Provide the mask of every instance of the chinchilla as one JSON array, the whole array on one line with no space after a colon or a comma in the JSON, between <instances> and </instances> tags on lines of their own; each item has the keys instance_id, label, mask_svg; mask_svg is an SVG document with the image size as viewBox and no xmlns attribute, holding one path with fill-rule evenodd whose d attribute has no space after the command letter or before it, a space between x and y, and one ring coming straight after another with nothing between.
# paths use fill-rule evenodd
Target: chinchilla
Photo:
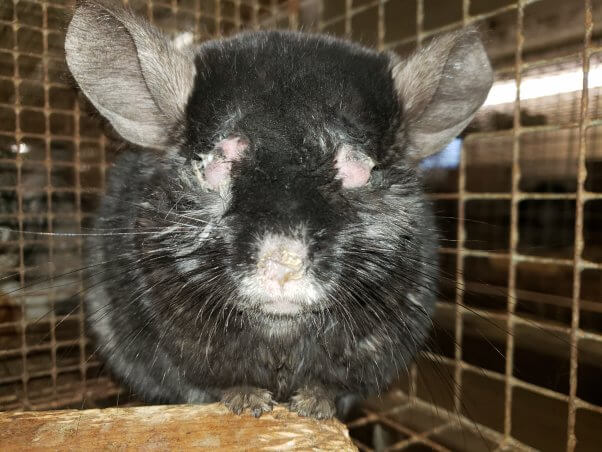
<instances>
[{"instance_id":1,"label":"chinchilla","mask_svg":"<svg viewBox=\"0 0 602 452\"><path fill-rule=\"evenodd\" d=\"M477 32L471 28L442 35L405 59L328 36L288 31L255 31L187 46L176 46L166 35L129 11L104 0L79 2L67 33L65 46L68 66L83 94L130 145L113 166L95 228L124 233L95 235L87 242L91 282L86 293L87 322L103 357L113 372L141 398L150 402L207 402L221 400L236 414L248 408L257 417L280 401L304 417L329 418L350 398L382 393L405 370L428 336L437 288L437 236L416 163L442 148L465 128L485 99L492 83L492 69Z\"/></svg>"}]
</instances>

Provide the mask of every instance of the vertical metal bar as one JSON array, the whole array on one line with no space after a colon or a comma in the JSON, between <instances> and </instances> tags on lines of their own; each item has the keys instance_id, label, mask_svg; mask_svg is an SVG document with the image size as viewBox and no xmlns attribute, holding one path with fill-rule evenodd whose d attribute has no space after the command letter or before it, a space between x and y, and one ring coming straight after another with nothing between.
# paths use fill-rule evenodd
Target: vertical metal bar
<instances>
[{"instance_id":1,"label":"vertical metal bar","mask_svg":"<svg viewBox=\"0 0 602 452\"><path fill-rule=\"evenodd\" d=\"M318 30L319 32L323 32L324 28L324 1L322 0L316 0L319 2L318 5Z\"/></svg>"},{"instance_id":2,"label":"vertical metal bar","mask_svg":"<svg viewBox=\"0 0 602 452\"><path fill-rule=\"evenodd\" d=\"M465 148L461 149L459 166L458 185L457 245L456 264L455 320L454 325L454 356L455 360L454 375L454 406L456 413L460 413L462 405L462 354L463 332L463 316L464 312L463 303L463 299L465 283L464 268L466 232L465 228L466 178L466 161ZM469 0L463 0L463 22L465 26L468 22Z\"/></svg>"},{"instance_id":3,"label":"vertical metal bar","mask_svg":"<svg viewBox=\"0 0 602 452\"><path fill-rule=\"evenodd\" d=\"M418 371L418 367L415 361L410 365L408 395L410 403L414 402L417 396ZM423 31L424 13L423 0L416 0L417 4L416 12L416 28L417 32L416 41L418 49L421 45L422 41Z\"/></svg>"},{"instance_id":4,"label":"vertical metal bar","mask_svg":"<svg viewBox=\"0 0 602 452\"><path fill-rule=\"evenodd\" d=\"M77 315L79 334L79 338L78 342L79 352L80 390L82 406L85 401L85 397L87 385L86 377L87 371L86 346L86 335L84 309L84 276L82 272L78 272L78 310ZM74 148L75 152L74 156L75 196L75 214L78 227L78 233L81 232L82 217L81 206L81 190L80 173L81 169L80 160L81 141L80 128L80 113L79 102L76 100L74 108ZM83 246L82 239L79 235L76 239L78 256L81 263L83 260ZM101 138L101 159L104 158L104 148L105 150L104 135ZM105 172L104 165L102 161L101 174L104 183Z\"/></svg>"},{"instance_id":5,"label":"vertical metal bar","mask_svg":"<svg viewBox=\"0 0 602 452\"><path fill-rule=\"evenodd\" d=\"M235 0L234 3L234 25L236 32L240 31L241 27L241 0Z\"/></svg>"},{"instance_id":6,"label":"vertical metal bar","mask_svg":"<svg viewBox=\"0 0 602 452\"><path fill-rule=\"evenodd\" d=\"M260 7L259 0L253 0L252 7L252 19L251 17L252 28L255 30L259 30L260 26L259 21L259 11Z\"/></svg>"},{"instance_id":7,"label":"vertical metal bar","mask_svg":"<svg viewBox=\"0 0 602 452\"><path fill-rule=\"evenodd\" d=\"M270 22L272 23L272 27L276 29L278 22L279 11L278 0L271 0L271 4L270 13L271 13Z\"/></svg>"},{"instance_id":8,"label":"vertical metal bar","mask_svg":"<svg viewBox=\"0 0 602 452\"><path fill-rule=\"evenodd\" d=\"M174 22L175 24L176 30L168 30L171 32L179 32L184 31L179 29L178 25L177 16L179 12L178 0L171 0L170 5L170 10L171 8L170 14L175 18Z\"/></svg>"},{"instance_id":9,"label":"vertical metal bar","mask_svg":"<svg viewBox=\"0 0 602 452\"><path fill-rule=\"evenodd\" d=\"M23 209L22 163L22 157L19 151L23 137L20 118L21 108L20 98L21 94L20 83L21 83L18 58L19 54L18 39L18 30L17 1L13 0L13 19L12 23L13 39L13 61L14 67L13 80L15 95L14 103L15 117L15 139L17 151L15 161L17 172L16 190L17 198L17 206L18 210L17 215L19 234L18 242L19 246L19 281L22 289L25 285L24 241L23 222L24 218ZM20 301L21 310L20 327L20 336L21 344L20 348L22 365L22 369L21 380L23 389L22 404L23 409L27 410L31 409L28 387L29 373L27 368L26 323L26 298L24 294L21 294Z\"/></svg>"},{"instance_id":10,"label":"vertical metal bar","mask_svg":"<svg viewBox=\"0 0 602 452\"><path fill-rule=\"evenodd\" d=\"M287 4L288 12L289 28L293 30L298 30L299 26L299 10L300 6L299 4L299 0L288 0Z\"/></svg>"},{"instance_id":11,"label":"vertical metal bar","mask_svg":"<svg viewBox=\"0 0 602 452\"><path fill-rule=\"evenodd\" d=\"M351 39L352 35L352 13L351 15L352 7L352 0L346 0L345 3L345 36L347 39Z\"/></svg>"},{"instance_id":12,"label":"vertical metal bar","mask_svg":"<svg viewBox=\"0 0 602 452\"><path fill-rule=\"evenodd\" d=\"M416 22L417 36L416 38L417 48L420 48L422 46L422 42L424 38L424 0L416 0L417 4L416 13Z\"/></svg>"},{"instance_id":13,"label":"vertical metal bar","mask_svg":"<svg viewBox=\"0 0 602 452\"><path fill-rule=\"evenodd\" d=\"M87 342L86 338L85 307L84 291L86 290L84 282L85 273L79 272L78 303L79 303L78 318L78 324L80 331L80 339L79 344L80 360L81 396L82 406L84 406L88 384L87 379L87 370L89 366L89 358L87 357L86 348ZM74 130L75 166L79 167L81 163L81 125L80 120L81 114L79 106L79 102L76 102L74 110ZM106 155L107 139L104 133L99 137L99 144L100 152L99 159L101 182L101 189L103 194L106 187L106 173L108 166ZM81 232L83 217L81 210L81 182L78 170L75 182L76 207L78 232ZM77 239L78 253L82 263L84 256L83 247L83 239L79 236Z\"/></svg>"},{"instance_id":14,"label":"vertical metal bar","mask_svg":"<svg viewBox=\"0 0 602 452\"><path fill-rule=\"evenodd\" d=\"M201 39L201 11L200 0L195 0L194 7L194 18L195 16L194 25L194 30L195 40L198 40L197 41Z\"/></svg>"},{"instance_id":15,"label":"vertical metal bar","mask_svg":"<svg viewBox=\"0 0 602 452\"><path fill-rule=\"evenodd\" d=\"M154 14L152 0L147 0L146 4L147 6L147 15L149 22L153 23L154 18Z\"/></svg>"},{"instance_id":16,"label":"vertical metal bar","mask_svg":"<svg viewBox=\"0 0 602 452\"><path fill-rule=\"evenodd\" d=\"M48 34L47 1L42 2L43 52L42 58L43 78L44 102L44 119L45 123L44 134L45 156L46 183L47 221L47 240L49 257L48 272L48 280L49 288L47 292L50 304L49 320L50 336L51 368L52 392L55 402L57 398L57 348L55 327L56 323L55 306L56 292L54 288L54 245L53 232L52 179L51 137L50 126L49 78L48 73Z\"/></svg>"},{"instance_id":17,"label":"vertical metal bar","mask_svg":"<svg viewBox=\"0 0 602 452\"><path fill-rule=\"evenodd\" d=\"M80 395L80 401L82 408L84 408L86 399L87 383L86 331L85 323L84 276L83 272L78 272L78 306L77 317L79 333L78 343L79 353ZM75 214L78 227L78 233L81 232L82 219L81 202L80 162L81 142L81 118L80 103L76 98L73 112L74 116L74 168ZM104 160L105 150L105 137L102 133L100 140L101 167L100 168L103 187L104 189L105 173L105 164ZM76 239L77 247L77 253L81 263L83 263L83 243L82 239L79 235ZM149 0L147 4L147 9L149 20L152 20L152 6ZM128 1L123 1L127 5Z\"/></svg>"},{"instance_id":18,"label":"vertical metal bar","mask_svg":"<svg viewBox=\"0 0 602 452\"><path fill-rule=\"evenodd\" d=\"M214 9L215 19L214 17L215 23L215 35L219 37L222 33L221 32L221 0L215 0L214 5L215 3Z\"/></svg>"},{"instance_id":19,"label":"vertical metal bar","mask_svg":"<svg viewBox=\"0 0 602 452\"><path fill-rule=\"evenodd\" d=\"M379 0L378 5L378 12L377 35L378 41L377 46L378 50L381 51L384 49L385 35L386 31L385 26L385 6L386 0Z\"/></svg>"},{"instance_id":20,"label":"vertical metal bar","mask_svg":"<svg viewBox=\"0 0 602 452\"><path fill-rule=\"evenodd\" d=\"M516 256L519 237L518 232L518 207L520 200L520 134L521 130L520 113L520 95L522 72L522 56L524 41L523 31L524 17L524 5L526 0L518 0L517 9L517 21L515 67L516 95L514 106L513 125L512 172L510 224L510 243L509 256L506 337L505 395L504 400L504 440L509 441L511 437L512 427L513 378L514 356L514 329L515 321L514 316L516 308L516 268L517 260Z\"/></svg>"},{"instance_id":21,"label":"vertical metal bar","mask_svg":"<svg viewBox=\"0 0 602 452\"><path fill-rule=\"evenodd\" d=\"M582 57L583 83L580 109L579 132L578 174L576 200L575 239L574 245L573 268L572 313L570 341L570 363L568 417L567 422L567 452L574 452L577 441L575 434L577 389L578 355L578 334L580 314L580 294L581 288L582 254L584 246L583 233L584 221L585 183L587 177L586 160L586 151L587 147L586 138L588 123L588 113L589 101L588 78L590 66L590 50L592 41L593 25L592 0L584 0L584 45Z\"/></svg>"}]
</instances>

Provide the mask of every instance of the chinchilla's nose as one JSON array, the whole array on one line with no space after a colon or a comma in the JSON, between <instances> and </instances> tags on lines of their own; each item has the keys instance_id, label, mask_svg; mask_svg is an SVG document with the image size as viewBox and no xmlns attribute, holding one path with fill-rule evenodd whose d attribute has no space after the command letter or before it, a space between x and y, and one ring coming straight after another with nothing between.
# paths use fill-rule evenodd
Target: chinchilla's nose
<instances>
[{"instance_id":1,"label":"chinchilla's nose","mask_svg":"<svg viewBox=\"0 0 602 452\"><path fill-rule=\"evenodd\" d=\"M258 269L262 276L267 279L276 282L281 286L290 281L300 279L302 275L303 261L299 255L283 247L272 252L260 257L258 264Z\"/></svg>"},{"instance_id":2,"label":"chinchilla's nose","mask_svg":"<svg viewBox=\"0 0 602 452\"><path fill-rule=\"evenodd\" d=\"M260 277L271 284L276 284L282 288L287 283L301 279L305 270L307 253L305 244L297 240L284 237L272 237L265 241L259 251L257 263L257 271Z\"/></svg>"}]
</instances>

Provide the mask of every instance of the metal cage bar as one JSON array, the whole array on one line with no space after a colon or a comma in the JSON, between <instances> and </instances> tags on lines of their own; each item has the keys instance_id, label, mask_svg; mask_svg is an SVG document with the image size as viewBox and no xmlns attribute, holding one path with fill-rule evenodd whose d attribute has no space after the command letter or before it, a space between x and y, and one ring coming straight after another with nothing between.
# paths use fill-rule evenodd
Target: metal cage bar
<instances>
[{"instance_id":1,"label":"metal cage bar","mask_svg":"<svg viewBox=\"0 0 602 452\"><path fill-rule=\"evenodd\" d=\"M280 27L334 33L349 39L365 39L379 50L404 52L422 45L437 34L465 26L512 18L514 58L497 61L494 68L498 79L516 81L516 97L506 110L511 119L506 128L471 130L464 138L452 188L429 193L433 202L452 207L450 234L439 248L442 259L448 260L453 290L438 302L438 314L447 322L449 351L428 350L406 377L380 404L370 401L349 425L352 433L370 427L372 438L354 438L360 450L373 450L375 441L388 437L387 450L399 450L418 444L440 452L455 449L449 438L458 431L499 448L532 450L517 431L518 390L566 406L566 451L573 452L580 439L579 412L602 416L602 405L581 395L585 343L594 351L602 351L602 328L587 329L582 323L587 313L602 316L600 300L583 296L585 272L602 275L602 256L587 253L590 206L602 204L602 190L587 184L594 171L589 167L602 142L591 139L602 135L602 88L589 86L592 69L602 57L602 43L597 30L596 1L583 0L584 26L580 43L558 54L529 53L529 15L543 0L499 1L494 7L477 9L478 0L463 0L457 17L433 25L434 0L342 0L336 3L317 0L123 0L162 28L191 31L197 41L242 30ZM11 176L0 180L0 193L14 193L13 210L0 211L0 224L9 224L14 231L0 245L15 252L16 259L1 270L0 278L13 281L23 289L5 294L16 303L0 307L11 314L3 318L0 310L0 333L11 339L0 343L0 409L37 409L73 406L102 407L127 395L102 371L86 332L83 311L84 281L80 271L69 274L54 266L43 267L30 257L31 250L41 250L52 263L64 253L62 238L54 234L68 224L74 234L67 248L76 267L82 265L83 243L81 233L95 214L89 207L105 188L105 177L116 150L113 139L101 133L82 99L74 95L68 79L56 75L65 66L57 48L62 31L56 17L67 16L72 5L39 0L11 1L0 9L0 57L10 71L0 70L0 112L7 111L13 128L0 125L0 170ZM523 205L535 202L574 206L570 252L554 253L533 252L522 245ZM567 107L551 122L531 124L524 120L524 108L536 104L523 96L522 83L533 74L567 66L582 73L582 90L563 97ZM575 190L540 191L524 184L530 177L525 156L530 136L551 137L566 133L575 152L561 145ZM538 340L548 337L567 349L567 388L551 387L523 376L519 370L524 330ZM476 188L472 185L473 149L505 139L503 149L509 184L500 190L486 183ZM471 396L470 380L475 374L502 389L503 402L499 407L500 424L493 428L472 420L466 403ZM471 202L501 205L505 245L497 248L478 247L473 242ZM525 287L520 275L523 268L536 265L570 275L570 290L561 294ZM496 340L504 360L502 367L490 368L471 358L472 335L479 320L492 327L485 340ZM504 279L493 283L473 279L471 262L503 262ZM451 403L431 399L425 388L430 364L440 369ZM411 17L412 33L396 36L392 10L403 3ZM541 312L527 315L523 308L525 301L567 311L567 320L550 319ZM438 421L421 430L403 417L427 413ZM504 299L495 309L472 304L475 297ZM29 204L33 192L40 192L40 207L33 211ZM57 101L57 93L73 96L71 104ZM33 189L28 179L35 174L43 180ZM39 146L36 158L20 150ZM62 172L72 176L66 183L57 176ZM70 311L60 311L68 299ZM41 231L29 230L35 224L41 225ZM40 91L35 103L28 98ZM4 86L12 94L1 96ZM69 287L60 282L68 275ZM68 209L60 203L67 198Z\"/></svg>"}]
</instances>

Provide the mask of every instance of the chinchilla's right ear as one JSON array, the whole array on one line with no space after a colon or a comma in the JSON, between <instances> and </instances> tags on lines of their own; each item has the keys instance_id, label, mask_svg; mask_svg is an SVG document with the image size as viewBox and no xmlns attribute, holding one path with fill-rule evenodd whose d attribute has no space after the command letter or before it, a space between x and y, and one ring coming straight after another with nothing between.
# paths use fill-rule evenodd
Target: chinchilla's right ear
<instances>
[{"instance_id":1,"label":"chinchilla's right ear","mask_svg":"<svg viewBox=\"0 0 602 452\"><path fill-rule=\"evenodd\" d=\"M65 45L67 64L79 86L98 111L107 118L119 134L132 143L146 147L163 148L167 146L170 133L183 118L184 110L193 85L195 75L194 56L191 50L176 48L170 39L150 24L136 16L131 12L107 0L85 0L79 2L67 31Z\"/></svg>"}]
</instances>

